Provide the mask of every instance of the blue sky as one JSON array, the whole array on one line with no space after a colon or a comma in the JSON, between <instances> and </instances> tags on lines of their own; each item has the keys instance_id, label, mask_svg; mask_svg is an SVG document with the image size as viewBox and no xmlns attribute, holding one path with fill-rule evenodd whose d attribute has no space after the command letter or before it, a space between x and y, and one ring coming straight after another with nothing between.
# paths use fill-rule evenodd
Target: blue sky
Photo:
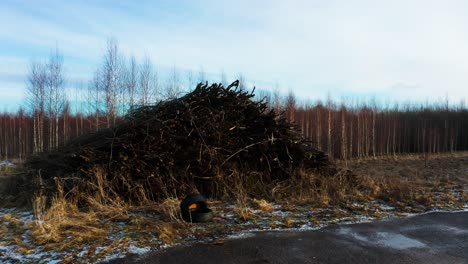
<instances>
[{"instance_id":1,"label":"blue sky","mask_svg":"<svg viewBox=\"0 0 468 264\"><path fill-rule=\"evenodd\" d=\"M324 99L329 92L335 98L369 98L375 95L379 101L395 100L436 101L447 97L454 103L468 97L468 2L461 0L418 0L408 1L338 0L282 1L278 0L236 1L203 0L197 1L120 1L116 0L74 1L26 1L1 0L0 8L0 110L14 108L24 99L25 75L32 60L44 60L56 45L64 53L66 72L70 83L82 80L86 83L100 62L108 37L117 38L122 53L140 58L148 55L156 67L163 70L175 66L180 69L198 71L202 68L215 82L223 70L231 80L240 72L251 84L263 89L273 89L277 83L282 92L293 90L301 99Z\"/></svg>"}]
</instances>

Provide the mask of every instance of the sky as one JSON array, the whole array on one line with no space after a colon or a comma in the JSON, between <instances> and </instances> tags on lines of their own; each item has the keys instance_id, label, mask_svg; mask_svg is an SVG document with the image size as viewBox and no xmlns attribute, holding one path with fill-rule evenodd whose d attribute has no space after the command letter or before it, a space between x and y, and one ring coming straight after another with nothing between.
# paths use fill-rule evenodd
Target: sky
<instances>
[{"instance_id":1,"label":"sky","mask_svg":"<svg viewBox=\"0 0 468 264\"><path fill-rule=\"evenodd\" d=\"M275 0L245 0L229 1L209 0L147 1L95 0L81 1L1 0L0 8L0 110L17 108L24 100L27 74L31 62L45 60L57 46L64 55L65 73L70 86L82 81L86 84L102 60L107 40L111 37L117 39L120 50L126 55L141 59L148 55L157 69L176 68L196 72L202 69L212 81L219 81L221 72L225 72L229 80L234 80L240 72L251 86L267 90L278 88L282 93L293 91L299 99L310 100L324 99L328 94L340 100L365 100L372 97L382 102L393 101L441 101L447 99L456 104L468 96L468 1L460 0L329 0L289 1Z\"/></svg>"}]
</instances>

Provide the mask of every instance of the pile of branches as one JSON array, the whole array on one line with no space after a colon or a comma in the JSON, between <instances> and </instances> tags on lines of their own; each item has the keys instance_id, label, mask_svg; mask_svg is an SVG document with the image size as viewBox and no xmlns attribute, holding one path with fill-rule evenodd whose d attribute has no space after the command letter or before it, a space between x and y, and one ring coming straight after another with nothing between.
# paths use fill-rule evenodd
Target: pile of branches
<instances>
[{"instance_id":1,"label":"pile of branches","mask_svg":"<svg viewBox=\"0 0 468 264\"><path fill-rule=\"evenodd\" d=\"M191 92L180 98L161 102L157 105L140 107L130 114L117 126L75 139L65 147L54 153L31 158L26 165L34 172L40 171L42 184L46 186L53 186L54 177L61 179L67 190L78 188L96 191L96 185L85 184L93 179L98 171L102 174L107 185L105 189L131 200L142 189L147 192L152 200L156 200L171 196L185 195L195 189L208 196L217 197L228 194L237 184L252 185L261 184L265 186L289 179L296 171L321 171L327 173L334 173L333 167L324 153L315 149L312 143L304 140L294 125L288 122L268 107L267 102L254 100L254 91L248 92L239 90L237 81L226 87L220 84L210 85L201 83Z\"/></svg>"}]
</instances>

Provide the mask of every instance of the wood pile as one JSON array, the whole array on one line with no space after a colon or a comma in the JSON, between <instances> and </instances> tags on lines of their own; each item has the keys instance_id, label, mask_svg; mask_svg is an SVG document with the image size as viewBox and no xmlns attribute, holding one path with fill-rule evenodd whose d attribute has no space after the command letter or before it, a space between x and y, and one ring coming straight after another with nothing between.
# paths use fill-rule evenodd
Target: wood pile
<instances>
[{"instance_id":1,"label":"wood pile","mask_svg":"<svg viewBox=\"0 0 468 264\"><path fill-rule=\"evenodd\" d=\"M250 179L242 179L243 183L259 182L265 184L287 180L297 170L322 170L332 174L335 170L324 153L315 149L312 143L303 139L296 128L269 108L264 101L255 101L253 92L239 91L237 81L226 87L220 84L210 85L201 83L191 92L180 98L161 102L152 106L143 106L127 116L124 121L115 127L75 139L57 152L33 157L25 165L36 174L40 171L41 180L47 188L53 185L54 177L60 178L68 190L78 188L96 191L94 185L84 184L95 179L98 170L103 173L108 185L107 189L127 199L135 199L135 191L142 188L151 194L151 199L156 200L171 196L182 196L196 189L208 196L219 197L226 194L232 185L236 183L238 175L249 175Z\"/></svg>"}]
</instances>

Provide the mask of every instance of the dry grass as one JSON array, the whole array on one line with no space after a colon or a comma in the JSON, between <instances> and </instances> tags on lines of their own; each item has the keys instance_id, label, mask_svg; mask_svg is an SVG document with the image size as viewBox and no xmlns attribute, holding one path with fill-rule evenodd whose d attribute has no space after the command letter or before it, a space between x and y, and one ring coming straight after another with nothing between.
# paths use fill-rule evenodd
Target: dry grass
<instances>
[{"instance_id":1,"label":"dry grass","mask_svg":"<svg viewBox=\"0 0 468 264\"><path fill-rule=\"evenodd\" d=\"M159 229L159 231L158 238L162 241L167 244L173 244L175 241L177 234L177 233L172 225L168 224L163 224Z\"/></svg>"},{"instance_id":2,"label":"dry grass","mask_svg":"<svg viewBox=\"0 0 468 264\"><path fill-rule=\"evenodd\" d=\"M415 199L415 191L416 187L413 182L403 180L397 177L386 179L382 179L380 185L381 183L381 190L376 197L383 200L394 204L398 203L414 201Z\"/></svg>"},{"instance_id":3,"label":"dry grass","mask_svg":"<svg viewBox=\"0 0 468 264\"><path fill-rule=\"evenodd\" d=\"M3 218L0 218L0 222L6 223L6 227L14 229L17 228L21 227L23 223L22 221L12 214L6 214L1 217Z\"/></svg>"},{"instance_id":4,"label":"dry grass","mask_svg":"<svg viewBox=\"0 0 468 264\"><path fill-rule=\"evenodd\" d=\"M58 249L64 249L79 244L103 240L107 237L108 231L102 221L102 210L99 214L95 211L84 211L80 209L76 200L67 199L63 191L63 187L60 182L56 179L57 188L58 192L52 200L49 207L47 207L48 202L46 196L41 192L37 193L33 202L33 210L36 220L32 225L30 235L36 245L44 245L51 248ZM106 216L107 220L117 213L113 212L112 214ZM110 212L111 207L106 207L106 212Z\"/></svg>"},{"instance_id":5,"label":"dry grass","mask_svg":"<svg viewBox=\"0 0 468 264\"><path fill-rule=\"evenodd\" d=\"M180 206L180 201L176 198L168 198L159 204L158 209L162 216L164 221L180 221L181 218L180 213L180 209L179 204Z\"/></svg>"},{"instance_id":6,"label":"dry grass","mask_svg":"<svg viewBox=\"0 0 468 264\"><path fill-rule=\"evenodd\" d=\"M284 196L294 202L304 202L313 203L321 207L326 207L330 205L341 205L346 204L350 201L350 197L362 197L368 190L359 184L360 182L359 177L351 173L347 170L339 170L337 174L330 176L325 176L309 172L299 171L291 180L290 184L286 187L285 187L287 195Z\"/></svg>"},{"instance_id":7,"label":"dry grass","mask_svg":"<svg viewBox=\"0 0 468 264\"><path fill-rule=\"evenodd\" d=\"M404 206L411 206L415 205L430 206L440 205L442 203L454 204L458 202L462 203L468 201L463 192L457 197L454 196L453 191L466 189L468 185L468 152L462 152L460 153L451 153L432 155L408 155L392 157L383 157L376 159L359 160L350 163L350 167L360 178L360 183L366 192L367 199L380 199L395 205Z\"/></svg>"},{"instance_id":8,"label":"dry grass","mask_svg":"<svg viewBox=\"0 0 468 264\"><path fill-rule=\"evenodd\" d=\"M253 208L261 211L265 213L271 213L273 210L273 206L265 200L263 199L259 200L257 199L253 199L252 198L251 203L253 207Z\"/></svg>"},{"instance_id":9,"label":"dry grass","mask_svg":"<svg viewBox=\"0 0 468 264\"><path fill-rule=\"evenodd\" d=\"M352 204L378 200L384 201L399 208L403 208L407 206L421 206L426 207L439 206L443 204L454 205L462 205L468 201L465 192L454 193L454 191L467 189L468 183L468 153L462 153L426 156L416 155L407 155L400 157L383 157L376 159L354 160L339 164L344 167L335 175L326 177L302 171L298 172L291 180L289 185L282 185L277 188L288 194L289 200L296 202L306 202L313 203L320 207L326 207L331 205L348 207Z\"/></svg>"},{"instance_id":10,"label":"dry grass","mask_svg":"<svg viewBox=\"0 0 468 264\"><path fill-rule=\"evenodd\" d=\"M37 221L33 222L30 234L36 245L44 245L56 249L64 249L74 245L79 244L103 240L107 237L108 232L102 222L100 217L94 212L83 212L79 210L78 206L62 197L55 197L52 202L50 208L42 212L35 211ZM40 201L36 203L42 203L43 197L39 196L35 199Z\"/></svg>"},{"instance_id":11,"label":"dry grass","mask_svg":"<svg viewBox=\"0 0 468 264\"><path fill-rule=\"evenodd\" d=\"M290 227L292 227L294 225L295 221L294 219L290 217L286 217L283 222L284 222L284 225L289 228Z\"/></svg>"},{"instance_id":12,"label":"dry grass","mask_svg":"<svg viewBox=\"0 0 468 264\"><path fill-rule=\"evenodd\" d=\"M246 200L238 200L234 207L234 213L238 216L240 220L245 221L252 220L255 215L252 211Z\"/></svg>"},{"instance_id":13,"label":"dry grass","mask_svg":"<svg viewBox=\"0 0 468 264\"><path fill-rule=\"evenodd\" d=\"M73 194L73 190L65 194L62 182L56 178L57 194L50 202L42 192L37 193L32 203L36 220L27 227L31 230L30 235L35 245L42 245L55 250L63 250L85 244L92 244L100 241L104 243L108 237L114 223L125 221L128 225L128 232L134 232L139 234L152 233L158 234L159 239L167 243L173 243L185 226L179 221L179 200L175 198L168 198L160 203L150 202L146 193L141 192L141 203L134 205L127 203L121 198L113 193L109 184L101 175L97 169L95 180L89 183L94 191L90 194ZM180 230L174 228L175 223Z\"/></svg>"},{"instance_id":14,"label":"dry grass","mask_svg":"<svg viewBox=\"0 0 468 264\"><path fill-rule=\"evenodd\" d=\"M240 220L245 221L252 220L255 215L250 208L244 205L236 205L234 209L234 211L238 216Z\"/></svg>"}]
</instances>

